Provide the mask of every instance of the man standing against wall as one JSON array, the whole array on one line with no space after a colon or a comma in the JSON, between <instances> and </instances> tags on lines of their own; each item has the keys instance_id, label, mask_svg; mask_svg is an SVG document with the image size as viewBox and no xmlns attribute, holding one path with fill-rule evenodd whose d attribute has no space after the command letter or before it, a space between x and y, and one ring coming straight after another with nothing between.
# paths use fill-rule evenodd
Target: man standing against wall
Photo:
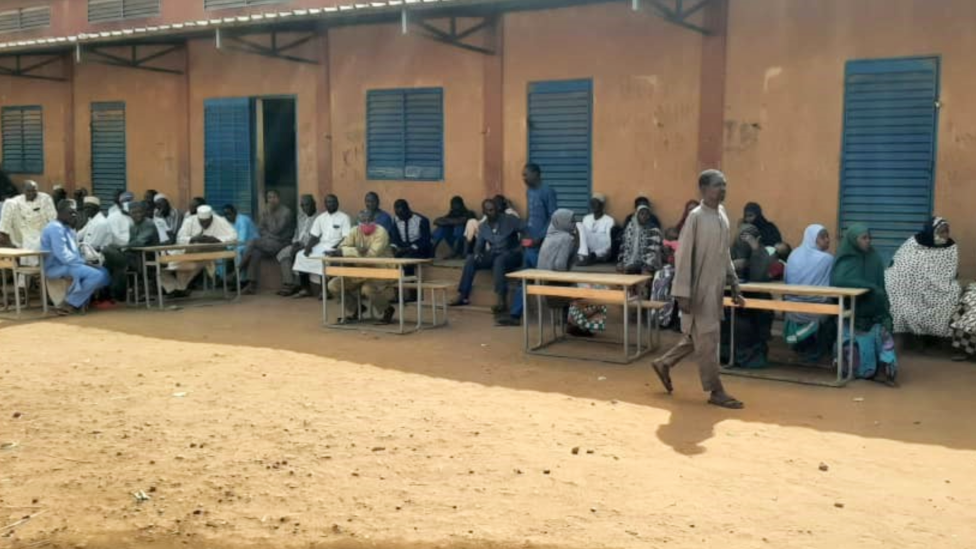
<instances>
[{"instance_id":1,"label":"man standing against wall","mask_svg":"<svg viewBox=\"0 0 976 549\"><path fill-rule=\"evenodd\" d=\"M724 174L717 170L705 170L699 177L699 189L702 199L702 203L689 214L680 236L672 290L682 314L682 340L662 357L652 361L652 367L669 394L673 391L669 370L694 352L697 356L698 366L703 390L710 392L709 404L732 409L743 409L743 403L726 393L720 378L718 355L724 291L727 284L731 284L733 300L740 307L746 304L739 292L736 274L731 259L729 245L730 225L722 203L725 199L727 183Z\"/></svg>"},{"instance_id":2,"label":"man standing against wall","mask_svg":"<svg viewBox=\"0 0 976 549\"><path fill-rule=\"evenodd\" d=\"M557 208L557 197L555 191L542 182L541 169L536 163L527 163L523 170L523 180L527 188L527 219L523 234L522 245L524 250L523 257L523 269L536 268L538 260L539 250L549 225L551 217ZM520 326L523 309L523 302L522 293L517 291L509 316L497 320L497 326Z\"/></svg>"}]
</instances>

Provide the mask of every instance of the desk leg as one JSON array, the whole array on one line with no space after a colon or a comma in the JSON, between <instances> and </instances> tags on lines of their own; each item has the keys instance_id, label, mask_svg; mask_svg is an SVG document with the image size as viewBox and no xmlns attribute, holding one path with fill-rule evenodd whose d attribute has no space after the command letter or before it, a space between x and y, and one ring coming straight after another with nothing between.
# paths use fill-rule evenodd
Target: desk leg
<instances>
[{"instance_id":1,"label":"desk leg","mask_svg":"<svg viewBox=\"0 0 976 549\"><path fill-rule=\"evenodd\" d=\"M401 264L399 268L399 272L398 287L399 285L398 298L399 310L397 311L399 323L399 333L404 335L404 324L405 320L404 309L405 298L404 293L404 268ZM370 305L372 308L372 301Z\"/></svg>"},{"instance_id":2,"label":"desk leg","mask_svg":"<svg viewBox=\"0 0 976 549\"><path fill-rule=\"evenodd\" d=\"M538 323L537 321L538 339L538 344L540 348L543 345L544 341L544 329L543 306L543 298L541 295L537 295L536 300L536 304ZM523 307L527 307L529 303L523 302Z\"/></svg>"},{"instance_id":3,"label":"desk leg","mask_svg":"<svg viewBox=\"0 0 976 549\"><path fill-rule=\"evenodd\" d=\"M326 269L323 264L321 279L322 314L322 326L328 326L328 309L327 280L325 273Z\"/></svg>"},{"instance_id":4,"label":"desk leg","mask_svg":"<svg viewBox=\"0 0 976 549\"><path fill-rule=\"evenodd\" d=\"M528 297L526 286L530 282L526 279L524 279L521 284L522 300L523 306L522 319L524 346L525 351L528 352L530 348L529 339L527 296Z\"/></svg>"},{"instance_id":5,"label":"desk leg","mask_svg":"<svg viewBox=\"0 0 976 549\"><path fill-rule=\"evenodd\" d=\"M416 267L417 279L417 301L416 305L417 315L417 319L416 330L420 330L422 327L423 301L424 292L422 286L422 279L423 281L422 273L423 265L418 264ZM436 315L432 320L433 324L436 324ZM432 295L432 302L434 299Z\"/></svg>"},{"instance_id":6,"label":"desk leg","mask_svg":"<svg viewBox=\"0 0 976 549\"><path fill-rule=\"evenodd\" d=\"M729 357L727 365L729 367L735 367L735 338L736 316L737 307L733 306L731 309L730 332L730 338ZM722 348L720 344L718 348Z\"/></svg>"},{"instance_id":7,"label":"desk leg","mask_svg":"<svg viewBox=\"0 0 976 549\"><path fill-rule=\"evenodd\" d=\"M160 253L159 251L155 251L154 254L156 268L157 278L157 294L159 309L162 310L164 309L163 293L163 289L161 272Z\"/></svg>"},{"instance_id":8,"label":"desk leg","mask_svg":"<svg viewBox=\"0 0 976 549\"><path fill-rule=\"evenodd\" d=\"M240 302L241 296L241 281L239 261L237 254L236 253L233 260L233 264L235 272L236 294L236 299Z\"/></svg>"},{"instance_id":9,"label":"desk leg","mask_svg":"<svg viewBox=\"0 0 976 549\"><path fill-rule=\"evenodd\" d=\"M19 290L19 268L18 270L19 260L14 258L13 275L14 282L15 300L15 310L18 317L20 316L21 310L21 306ZM25 295L27 290L27 286L25 283Z\"/></svg>"},{"instance_id":10,"label":"desk leg","mask_svg":"<svg viewBox=\"0 0 976 549\"><path fill-rule=\"evenodd\" d=\"M838 385L844 380L845 376L843 372L843 336L845 320L844 317L844 305L845 299L842 295L838 301L838 312L836 354L837 371L836 373Z\"/></svg>"},{"instance_id":11,"label":"desk leg","mask_svg":"<svg viewBox=\"0 0 976 549\"><path fill-rule=\"evenodd\" d=\"M0 290L2 293L3 299L2 310L6 311L8 306L8 297L7 282L5 272L5 270L0 269Z\"/></svg>"},{"instance_id":12,"label":"desk leg","mask_svg":"<svg viewBox=\"0 0 976 549\"><path fill-rule=\"evenodd\" d=\"M151 305L149 279L148 271L151 263L147 259L147 253L143 251L144 252L139 252L142 260L142 270L144 286L144 300L145 300L147 309L151 309ZM159 284L159 280L157 280L157 284ZM138 299L138 294L135 298Z\"/></svg>"},{"instance_id":13,"label":"desk leg","mask_svg":"<svg viewBox=\"0 0 976 549\"><path fill-rule=\"evenodd\" d=\"M44 258L40 256L40 272L41 294L42 305L43 313L47 315L48 309L47 285L46 282L46 273L44 263Z\"/></svg>"},{"instance_id":14,"label":"desk leg","mask_svg":"<svg viewBox=\"0 0 976 549\"><path fill-rule=\"evenodd\" d=\"M849 328L852 340L849 351L849 358L850 370L847 377L848 382L855 379L854 364L854 352L855 344L854 346L855 328L856 304L856 298L851 297L851 311L849 324Z\"/></svg>"},{"instance_id":15,"label":"desk leg","mask_svg":"<svg viewBox=\"0 0 976 549\"><path fill-rule=\"evenodd\" d=\"M345 301L346 295L344 284L344 276L339 276L340 282L340 313L343 317L345 319L348 315L347 309L345 305ZM357 319L362 313L361 307L358 307L356 315Z\"/></svg>"},{"instance_id":16,"label":"desk leg","mask_svg":"<svg viewBox=\"0 0 976 549\"><path fill-rule=\"evenodd\" d=\"M629 310L630 310L628 297L626 295L623 304L624 325L623 342L623 357L625 361L628 359L630 328Z\"/></svg>"},{"instance_id":17,"label":"desk leg","mask_svg":"<svg viewBox=\"0 0 976 549\"><path fill-rule=\"evenodd\" d=\"M642 352L643 334L643 312L640 305L640 300L638 300L636 309L637 323L637 347L635 356L639 356ZM644 295L642 291L640 295Z\"/></svg>"},{"instance_id":18,"label":"desk leg","mask_svg":"<svg viewBox=\"0 0 976 549\"><path fill-rule=\"evenodd\" d=\"M228 289L227 278L229 274L229 267L233 266L232 262L228 261L226 258L222 260L223 272L222 280L223 284L223 295L225 300L229 299L228 298Z\"/></svg>"}]
</instances>

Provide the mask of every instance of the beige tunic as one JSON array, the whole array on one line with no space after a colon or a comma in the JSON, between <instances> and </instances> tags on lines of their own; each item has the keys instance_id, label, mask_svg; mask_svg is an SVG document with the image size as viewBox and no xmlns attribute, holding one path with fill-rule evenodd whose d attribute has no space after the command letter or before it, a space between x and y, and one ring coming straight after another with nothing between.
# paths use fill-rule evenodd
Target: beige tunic
<instances>
[{"instance_id":1,"label":"beige tunic","mask_svg":"<svg viewBox=\"0 0 976 549\"><path fill-rule=\"evenodd\" d=\"M687 334L706 333L719 330L723 312L723 296L726 285L735 281L735 271L731 260L729 244L730 226L724 208L712 209L703 203L689 214L680 236L679 247L676 257L676 270L672 288L672 297L687 298L691 301L691 313L682 315L682 331Z\"/></svg>"}]
</instances>

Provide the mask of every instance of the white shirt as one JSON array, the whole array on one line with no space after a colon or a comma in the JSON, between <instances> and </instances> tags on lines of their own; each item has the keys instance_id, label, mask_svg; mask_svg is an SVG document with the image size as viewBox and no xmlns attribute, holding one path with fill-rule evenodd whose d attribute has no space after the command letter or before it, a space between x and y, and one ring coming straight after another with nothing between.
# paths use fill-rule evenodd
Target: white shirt
<instances>
[{"instance_id":1,"label":"white shirt","mask_svg":"<svg viewBox=\"0 0 976 549\"><path fill-rule=\"evenodd\" d=\"M78 232L78 241L82 244L86 244L99 251L113 242L113 236L106 217L103 213L99 212L96 216L89 219L87 224Z\"/></svg>"},{"instance_id":2,"label":"white shirt","mask_svg":"<svg viewBox=\"0 0 976 549\"><path fill-rule=\"evenodd\" d=\"M196 215L185 218L177 236L177 244L189 244L192 238L198 236L210 236L215 238L222 242L229 242L237 240L237 233L233 226L224 218L217 215L213 215L213 221L205 230Z\"/></svg>"},{"instance_id":3,"label":"white shirt","mask_svg":"<svg viewBox=\"0 0 976 549\"><path fill-rule=\"evenodd\" d=\"M22 194L6 200L3 206L3 214L0 218L0 231L8 235L15 246L26 249L39 250L40 246L41 233L46 226L57 217L52 198L46 193L38 192L34 201L27 201L26 195Z\"/></svg>"},{"instance_id":4,"label":"white shirt","mask_svg":"<svg viewBox=\"0 0 976 549\"><path fill-rule=\"evenodd\" d=\"M319 215L313 222L310 232L311 237L319 237L319 245L328 251L334 250L350 232L352 225L350 217L343 212L339 211L333 214L326 212Z\"/></svg>"},{"instance_id":5,"label":"white shirt","mask_svg":"<svg viewBox=\"0 0 976 549\"><path fill-rule=\"evenodd\" d=\"M107 223L110 235L109 243L105 245L114 245L118 247L124 247L128 245L130 237L130 229L133 223L130 217L126 215L117 207L113 207L107 217Z\"/></svg>"},{"instance_id":6,"label":"white shirt","mask_svg":"<svg viewBox=\"0 0 976 549\"><path fill-rule=\"evenodd\" d=\"M585 238L587 246L589 251L599 256L604 256L610 252L612 244L611 239L611 232L615 224L615 219L605 214L597 220L593 214L588 214L583 219L581 223L584 234L581 234L581 238Z\"/></svg>"}]
</instances>

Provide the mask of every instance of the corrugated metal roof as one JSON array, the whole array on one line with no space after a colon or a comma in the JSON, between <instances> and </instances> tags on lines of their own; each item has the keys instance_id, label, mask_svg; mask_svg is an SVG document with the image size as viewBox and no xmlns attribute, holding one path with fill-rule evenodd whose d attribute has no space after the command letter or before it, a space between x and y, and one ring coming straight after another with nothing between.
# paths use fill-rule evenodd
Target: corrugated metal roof
<instances>
[{"instance_id":1,"label":"corrugated metal roof","mask_svg":"<svg viewBox=\"0 0 976 549\"><path fill-rule=\"evenodd\" d=\"M16 41L0 42L0 53L58 49L74 44L108 42L118 39L136 38L169 35L227 27L246 26L268 22L313 20L326 20L334 16L346 16L360 12L364 15L395 12L410 6L456 5L463 4L491 4L492 2L473 0L389 0L331 6L323 6L319 8L307 8L284 11L267 11L248 15L182 22L155 26L133 27L120 30L78 34L71 36L50 37Z\"/></svg>"}]
</instances>

